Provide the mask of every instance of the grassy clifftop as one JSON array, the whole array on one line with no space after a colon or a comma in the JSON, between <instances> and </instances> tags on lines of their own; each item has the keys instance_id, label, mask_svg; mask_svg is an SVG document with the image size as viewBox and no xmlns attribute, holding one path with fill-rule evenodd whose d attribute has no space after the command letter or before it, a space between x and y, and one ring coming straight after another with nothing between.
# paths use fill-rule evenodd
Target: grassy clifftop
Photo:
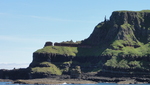
<instances>
[{"instance_id":1,"label":"grassy clifftop","mask_svg":"<svg viewBox=\"0 0 150 85\"><path fill-rule=\"evenodd\" d=\"M78 47L73 47L59 46L47 46L43 48L36 51L35 53L43 53L54 54L58 55L71 56L81 56L79 57L86 56L98 56L102 53L102 49L98 48L100 47L95 47L95 46L90 48Z\"/></svg>"},{"instance_id":2,"label":"grassy clifftop","mask_svg":"<svg viewBox=\"0 0 150 85\"><path fill-rule=\"evenodd\" d=\"M77 51L78 53L77 47L72 47L58 46L47 46L43 48L36 51L38 53L49 53L62 55L71 56L76 56Z\"/></svg>"}]
</instances>

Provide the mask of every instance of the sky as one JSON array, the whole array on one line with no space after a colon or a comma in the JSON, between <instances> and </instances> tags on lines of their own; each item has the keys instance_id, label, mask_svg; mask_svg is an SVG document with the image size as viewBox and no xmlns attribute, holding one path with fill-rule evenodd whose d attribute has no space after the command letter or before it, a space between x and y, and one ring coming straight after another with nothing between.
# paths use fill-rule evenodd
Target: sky
<instances>
[{"instance_id":1,"label":"sky","mask_svg":"<svg viewBox=\"0 0 150 85\"><path fill-rule=\"evenodd\" d=\"M108 20L111 15L113 11L122 10L124 10L137 11L150 9L150 0L0 0L0 69L23 68L28 67L29 65L32 61L32 54L37 50L43 48L44 45L46 41L58 42L67 41L74 40L72 41L77 41L82 40L88 38L94 29L95 26L99 23L103 21L105 16Z\"/></svg>"}]
</instances>

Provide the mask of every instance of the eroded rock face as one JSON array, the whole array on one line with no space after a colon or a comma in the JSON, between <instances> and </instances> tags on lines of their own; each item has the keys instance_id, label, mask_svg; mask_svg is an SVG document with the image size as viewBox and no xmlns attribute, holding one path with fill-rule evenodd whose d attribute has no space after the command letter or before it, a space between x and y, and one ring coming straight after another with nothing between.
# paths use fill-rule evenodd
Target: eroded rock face
<instances>
[{"instance_id":1,"label":"eroded rock face","mask_svg":"<svg viewBox=\"0 0 150 85\"><path fill-rule=\"evenodd\" d=\"M48 53L35 53L37 52L33 53L33 62L46 62L44 61L49 62L62 62L69 61L73 59L73 56L69 56L56 54Z\"/></svg>"},{"instance_id":2,"label":"eroded rock face","mask_svg":"<svg viewBox=\"0 0 150 85\"><path fill-rule=\"evenodd\" d=\"M150 68L146 68L149 66L148 62L149 58L148 50L147 49L144 56L139 49L141 49L147 46L149 46L148 43L150 39L150 23L149 25L150 19L150 12L146 12L138 11L140 12L130 11L114 11L111 16L109 20L104 19L106 20L105 21L98 24L95 28L91 35L86 39L82 41L78 44L72 42L68 43L55 43L54 46L62 46L71 47L66 49L62 48L54 48L53 51L57 52L55 53L49 51L42 53L42 50L40 54L40 52L35 52L33 55L33 61L30 65L30 67L34 66L34 62L43 62L45 61L53 63L60 68L66 71L63 72L69 74L69 70L77 65L81 67L81 70L85 72L89 72L95 70L100 70L102 71L98 74L101 75L101 72L108 73L116 73L114 72L126 73L126 75L133 75L132 73L136 71L137 72L148 72ZM125 51L130 49L130 48L136 51L137 51L141 52L141 54L135 52L131 52ZM69 53L71 49L73 53L74 54L67 54L68 51ZM65 53L63 54L59 54L58 50L59 52L63 51ZM114 60L113 57L117 57ZM144 67L144 69L142 68L140 67ZM64 50L59 50L62 49ZM143 60L142 62L140 61ZM118 64L119 66L116 65ZM114 71L111 70L113 69Z\"/></svg>"},{"instance_id":3,"label":"eroded rock face","mask_svg":"<svg viewBox=\"0 0 150 85\"><path fill-rule=\"evenodd\" d=\"M71 69L70 74L71 78L76 78L80 79L81 77L81 71L80 66L76 66L75 68Z\"/></svg>"},{"instance_id":4,"label":"eroded rock face","mask_svg":"<svg viewBox=\"0 0 150 85\"><path fill-rule=\"evenodd\" d=\"M127 12L129 11L124 12L120 12L116 11L117 12L113 12L110 18L110 21L114 26L115 24L119 26L124 24L127 23L133 26L134 29L132 29L136 38L141 42L147 43L148 41L149 43L149 36L150 30L149 32L150 23L149 25L150 19L150 13L144 12ZM125 31L128 32L128 31L129 30Z\"/></svg>"},{"instance_id":5,"label":"eroded rock face","mask_svg":"<svg viewBox=\"0 0 150 85\"><path fill-rule=\"evenodd\" d=\"M93 32L84 42L86 42L86 43L95 45L107 43L117 39L120 40L125 40L130 41L128 40L127 40L127 36L125 35L132 34L131 38L135 41L139 41L144 43L148 43L150 38L149 33L150 35L150 29L149 31L150 23L149 25L150 19L150 13L142 12L127 11L119 12L121 11L117 11L113 12L110 18L111 19L104 22L99 23L95 28ZM125 25L130 25L128 26L123 26ZM132 26L132 30L131 28Z\"/></svg>"}]
</instances>

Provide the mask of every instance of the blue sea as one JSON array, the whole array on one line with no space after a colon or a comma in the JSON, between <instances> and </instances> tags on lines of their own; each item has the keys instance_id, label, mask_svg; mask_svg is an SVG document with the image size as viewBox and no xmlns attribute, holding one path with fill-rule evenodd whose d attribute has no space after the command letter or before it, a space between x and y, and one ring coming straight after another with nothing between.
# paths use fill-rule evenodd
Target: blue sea
<instances>
[{"instance_id":1,"label":"blue sea","mask_svg":"<svg viewBox=\"0 0 150 85\"><path fill-rule=\"evenodd\" d=\"M65 85L63 84L13 84L10 82L0 82L0 85ZM99 83L97 84L64 84L67 85L119 85L115 83ZM120 85L145 85L150 85L150 84L120 84Z\"/></svg>"}]
</instances>

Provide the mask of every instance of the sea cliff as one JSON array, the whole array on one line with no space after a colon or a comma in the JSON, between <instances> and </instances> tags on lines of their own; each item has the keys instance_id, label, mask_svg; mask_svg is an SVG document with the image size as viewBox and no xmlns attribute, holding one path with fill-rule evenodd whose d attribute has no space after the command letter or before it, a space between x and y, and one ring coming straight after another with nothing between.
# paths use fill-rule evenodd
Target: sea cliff
<instances>
[{"instance_id":1,"label":"sea cliff","mask_svg":"<svg viewBox=\"0 0 150 85\"><path fill-rule=\"evenodd\" d=\"M98 77L124 77L149 78L150 76L150 21L150 10L144 10L140 11L114 11L110 17L110 19L105 18L103 22L101 22L97 25L95 27L93 31L89 37L83 40L75 42L71 41L61 42L59 43L55 42L54 44L51 42L46 42L43 48L42 48L38 50L33 53L33 60L27 69L29 70L25 71L28 73L28 78L42 78L54 76L59 76L66 75L68 76L64 78L70 78L85 79L94 80L98 81L102 79ZM92 76L96 76L96 78L94 77Z\"/></svg>"}]
</instances>

